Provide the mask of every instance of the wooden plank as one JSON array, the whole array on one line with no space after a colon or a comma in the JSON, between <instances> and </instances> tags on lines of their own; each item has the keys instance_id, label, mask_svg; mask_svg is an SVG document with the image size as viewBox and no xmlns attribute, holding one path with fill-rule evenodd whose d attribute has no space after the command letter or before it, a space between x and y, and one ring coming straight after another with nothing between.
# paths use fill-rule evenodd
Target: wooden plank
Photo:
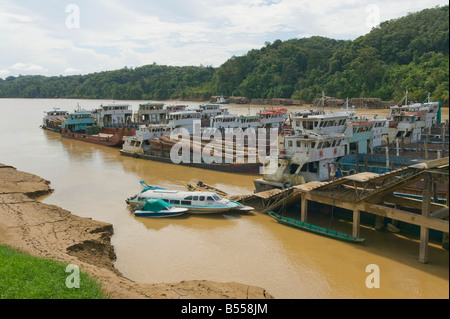
<instances>
[{"instance_id":1,"label":"wooden plank","mask_svg":"<svg viewBox=\"0 0 450 319\"><path fill-rule=\"evenodd\" d=\"M384 202L391 202L404 207L408 207L418 209L422 209L422 200L407 197L398 195L388 195L384 200ZM446 207L444 204L435 203L431 203L431 210L433 211Z\"/></svg>"},{"instance_id":2,"label":"wooden plank","mask_svg":"<svg viewBox=\"0 0 450 319\"><path fill-rule=\"evenodd\" d=\"M436 230L445 232L449 232L449 222L445 220L436 219L432 218L428 218L422 215L412 213L393 208L383 206L375 204L366 203L364 208L360 210L381 216L416 225L425 227Z\"/></svg>"},{"instance_id":3,"label":"wooden plank","mask_svg":"<svg viewBox=\"0 0 450 319\"><path fill-rule=\"evenodd\" d=\"M302 196L301 203L301 221L303 222L307 222L307 212L308 214L307 208L308 204L307 206L308 201L305 196Z\"/></svg>"},{"instance_id":4,"label":"wooden plank","mask_svg":"<svg viewBox=\"0 0 450 319\"><path fill-rule=\"evenodd\" d=\"M424 180L422 202L422 216L428 219L430 215L431 211L431 203L432 183L432 179L430 173L426 172L424 175ZM421 225L420 234L420 243L419 260L422 264L428 262L428 252L429 232L429 228L424 225Z\"/></svg>"},{"instance_id":5,"label":"wooden plank","mask_svg":"<svg viewBox=\"0 0 450 319\"><path fill-rule=\"evenodd\" d=\"M301 196L307 200L308 200L339 207L345 209L352 211L356 209L384 217L390 218L401 221L420 226L423 225L431 229L445 232L449 232L449 223L448 221L431 218L427 218L421 215L408 212L399 209L391 208L377 204L365 202L354 203L335 199L321 195L318 195L309 193L305 193Z\"/></svg>"},{"instance_id":6,"label":"wooden plank","mask_svg":"<svg viewBox=\"0 0 450 319\"><path fill-rule=\"evenodd\" d=\"M352 236L358 238L360 237L360 211L356 209L356 210L353 211L353 219L352 232Z\"/></svg>"}]
</instances>

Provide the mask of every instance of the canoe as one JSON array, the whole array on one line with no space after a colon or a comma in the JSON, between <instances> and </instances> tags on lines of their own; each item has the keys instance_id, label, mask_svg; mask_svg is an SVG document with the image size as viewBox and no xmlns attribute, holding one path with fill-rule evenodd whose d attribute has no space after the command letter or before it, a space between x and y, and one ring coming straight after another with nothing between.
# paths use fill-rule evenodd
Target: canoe
<instances>
[{"instance_id":1,"label":"canoe","mask_svg":"<svg viewBox=\"0 0 450 319\"><path fill-rule=\"evenodd\" d=\"M272 211L271 210L268 214L272 217L276 219L279 223L307 231L324 236L348 242L357 243L365 242L365 238L354 237L346 234L315 225L307 223L291 218L281 216Z\"/></svg>"}]
</instances>

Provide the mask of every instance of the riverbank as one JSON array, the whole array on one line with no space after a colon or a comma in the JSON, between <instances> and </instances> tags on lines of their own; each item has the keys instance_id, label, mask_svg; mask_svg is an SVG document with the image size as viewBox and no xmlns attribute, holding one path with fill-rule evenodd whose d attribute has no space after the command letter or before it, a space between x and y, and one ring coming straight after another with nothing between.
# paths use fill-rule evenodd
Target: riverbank
<instances>
[{"instance_id":1,"label":"riverbank","mask_svg":"<svg viewBox=\"0 0 450 319\"><path fill-rule=\"evenodd\" d=\"M143 284L134 282L124 277L114 266L116 256L111 240L114 232L113 225L74 215L68 211L56 206L40 203L39 198L49 194L53 191L50 186L50 182L31 174L19 171L14 167L6 165L0 163L0 243L25 252L34 256L47 258L79 266L81 270L87 273L101 282L106 293L113 299L140 299L144 298L157 299L272 299L273 297L263 288L233 282L223 283L201 280L185 281L174 283Z\"/></svg>"}]
</instances>

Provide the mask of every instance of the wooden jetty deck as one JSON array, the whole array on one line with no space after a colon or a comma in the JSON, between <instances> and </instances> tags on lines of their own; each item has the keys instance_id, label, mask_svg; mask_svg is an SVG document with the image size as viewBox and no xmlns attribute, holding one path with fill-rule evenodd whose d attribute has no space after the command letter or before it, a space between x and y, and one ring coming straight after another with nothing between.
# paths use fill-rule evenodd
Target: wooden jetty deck
<instances>
[{"instance_id":1,"label":"wooden jetty deck","mask_svg":"<svg viewBox=\"0 0 450 319\"><path fill-rule=\"evenodd\" d=\"M420 241L419 262L428 263L428 246L430 229L443 232L443 246L446 245L448 250L449 216L449 157L444 158L426 161L383 174L368 172L351 175L329 182L312 182L300 185L284 190L272 190L256 194L243 198L241 202L260 208L259 210L265 213L301 201L301 222L307 222L308 210L308 201L315 202L342 208L353 212L352 236L360 238L360 212L365 212L376 215L376 220L380 223L385 217L415 225L420 226ZM421 200L398 195L399 191L405 189L408 185L423 180L423 192ZM437 203L437 184L445 185L446 190L446 204Z\"/></svg>"}]
</instances>

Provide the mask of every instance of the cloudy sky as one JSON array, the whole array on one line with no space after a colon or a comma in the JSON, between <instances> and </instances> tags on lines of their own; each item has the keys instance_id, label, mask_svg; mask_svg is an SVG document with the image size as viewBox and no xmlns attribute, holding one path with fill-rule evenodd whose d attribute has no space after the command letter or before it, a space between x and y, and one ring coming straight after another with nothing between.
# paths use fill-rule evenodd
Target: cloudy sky
<instances>
[{"instance_id":1,"label":"cloudy sky","mask_svg":"<svg viewBox=\"0 0 450 319\"><path fill-rule=\"evenodd\" d=\"M384 21L400 17L427 8L448 4L447 0L294 0L100 0L42 0L38 1L24 0L0 0L0 77L34 74L50 76L58 75L83 74L126 67L136 67L152 63L179 66L190 65L219 66L232 56L242 55L252 49L259 49L267 42L318 35L336 39L354 39L369 32L372 27Z\"/></svg>"}]
</instances>

